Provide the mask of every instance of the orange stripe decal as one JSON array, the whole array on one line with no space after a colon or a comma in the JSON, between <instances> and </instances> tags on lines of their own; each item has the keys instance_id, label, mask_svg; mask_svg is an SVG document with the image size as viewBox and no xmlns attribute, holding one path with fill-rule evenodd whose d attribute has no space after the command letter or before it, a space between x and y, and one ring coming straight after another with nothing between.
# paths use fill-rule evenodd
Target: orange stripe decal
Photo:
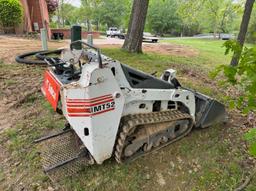
<instances>
[{"instance_id":1,"label":"orange stripe decal","mask_svg":"<svg viewBox=\"0 0 256 191\"><path fill-rule=\"evenodd\" d=\"M110 100L105 100L101 102L93 103L82 103L80 102L75 104L71 103L73 104L67 103L68 108L69 107L81 107L90 106L94 106L102 104L109 102L115 101L112 99L108 99Z\"/></svg>"},{"instance_id":2,"label":"orange stripe decal","mask_svg":"<svg viewBox=\"0 0 256 191\"><path fill-rule=\"evenodd\" d=\"M97 113L89 114L78 114L80 113L72 114L68 114L69 117L89 117L93 116L107 112L114 110L114 108L110 108L110 109L102 111Z\"/></svg>"},{"instance_id":3,"label":"orange stripe decal","mask_svg":"<svg viewBox=\"0 0 256 191\"><path fill-rule=\"evenodd\" d=\"M70 113L90 113L90 108L67 108L67 111Z\"/></svg>"},{"instance_id":4,"label":"orange stripe decal","mask_svg":"<svg viewBox=\"0 0 256 191\"><path fill-rule=\"evenodd\" d=\"M111 94L109 94L107 95L94 98L86 99L68 99L66 100L67 108L67 113L69 117L88 117L93 116L107 112L111 111L115 109L115 103L113 98Z\"/></svg>"},{"instance_id":5,"label":"orange stripe decal","mask_svg":"<svg viewBox=\"0 0 256 191\"><path fill-rule=\"evenodd\" d=\"M86 101L84 102L89 101L95 101L100 100L106 98L112 98L114 97L110 94L107 95L93 98L81 99L67 99L67 102L81 102Z\"/></svg>"}]
</instances>

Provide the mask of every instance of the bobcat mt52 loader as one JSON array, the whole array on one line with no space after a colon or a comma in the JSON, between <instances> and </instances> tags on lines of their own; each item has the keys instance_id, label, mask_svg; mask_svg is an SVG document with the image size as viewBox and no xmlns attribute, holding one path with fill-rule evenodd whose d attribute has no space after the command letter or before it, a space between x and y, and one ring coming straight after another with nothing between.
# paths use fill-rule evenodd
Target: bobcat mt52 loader
<instances>
[{"instance_id":1,"label":"bobcat mt52 loader","mask_svg":"<svg viewBox=\"0 0 256 191\"><path fill-rule=\"evenodd\" d=\"M70 44L70 50L63 50L60 58L47 58L46 60L49 65L44 77L42 92L55 110L62 113L68 122L65 128L60 132L41 138L35 142L40 142L42 162L45 172L53 176L73 174L83 165L101 164L106 160L113 156L118 163L130 161L145 154L163 147L186 136L194 128L205 128L225 121L226 115L224 106L216 100L195 91L182 87L175 76L176 71L172 69L164 71L160 79L137 70L101 54L99 49L82 41L77 41ZM79 42L84 47L79 51L72 47Z\"/></svg>"}]
</instances>

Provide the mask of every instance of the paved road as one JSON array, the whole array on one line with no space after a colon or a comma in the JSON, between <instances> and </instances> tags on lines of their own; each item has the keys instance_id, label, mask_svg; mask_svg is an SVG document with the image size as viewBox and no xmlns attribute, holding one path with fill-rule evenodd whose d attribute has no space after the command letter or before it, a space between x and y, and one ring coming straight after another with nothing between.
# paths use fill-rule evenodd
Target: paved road
<instances>
[{"instance_id":1,"label":"paved road","mask_svg":"<svg viewBox=\"0 0 256 191\"><path fill-rule=\"evenodd\" d=\"M93 40L94 44L98 45L103 44L103 45L108 44L123 44L124 40L125 39L112 38L103 36L102 35L100 39L95 39ZM210 35L208 36L201 36L185 37L161 37L158 39L163 40L171 40L188 39L214 39L214 36ZM148 42L143 42L143 43L147 43ZM150 42L148 43L152 44L154 43L150 43Z\"/></svg>"},{"instance_id":2,"label":"paved road","mask_svg":"<svg viewBox=\"0 0 256 191\"><path fill-rule=\"evenodd\" d=\"M101 38L99 39L93 39L93 44L98 45L123 45L124 41L124 39L113 38L101 36ZM143 43L143 44L147 44L156 45L160 43L144 42ZM86 41L87 41L87 39L83 39Z\"/></svg>"},{"instance_id":3,"label":"paved road","mask_svg":"<svg viewBox=\"0 0 256 191\"><path fill-rule=\"evenodd\" d=\"M163 40L171 40L188 39L214 39L214 36L212 35L197 35L199 36L183 37L161 37L158 39ZM104 37L106 36L101 36L101 39L99 39L95 40L95 41L97 45L97 42L105 44L116 44L123 43L124 40L123 39ZM231 35L233 34L227 34L231 36L231 38L235 38Z\"/></svg>"},{"instance_id":4,"label":"paved road","mask_svg":"<svg viewBox=\"0 0 256 191\"><path fill-rule=\"evenodd\" d=\"M124 39L115 38L105 37L107 36L102 36L98 39L93 39L93 44L98 45L122 45L124 43ZM158 38L161 40L174 40L191 39L214 39L214 36L212 35L205 35L201 36L185 37L164 37ZM143 42L143 44L149 44L153 45L162 44L161 42L159 43ZM82 39L86 41L88 40L86 39Z\"/></svg>"},{"instance_id":5,"label":"paved road","mask_svg":"<svg viewBox=\"0 0 256 191\"><path fill-rule=\"evenodd\" d=\"M123 39L114 38L110 38L109 36L109 38L101 36L101 38L99 39L93 39L93 43L96 45L117 45L115 44L121 45L125 42L124 41Z\"/></svg>"},{"instance_id":6,"label":"paved road","mask_svg":"<svg viewBox=\"0 0 256 191\"><path fill-rule=\"evenodd\" d=\"M164 40L170 40L185 39L214 39L214 36L210 35L208 36L200 36L186 37L162 37L159 39Z\"/></svg>"}]
</instances>

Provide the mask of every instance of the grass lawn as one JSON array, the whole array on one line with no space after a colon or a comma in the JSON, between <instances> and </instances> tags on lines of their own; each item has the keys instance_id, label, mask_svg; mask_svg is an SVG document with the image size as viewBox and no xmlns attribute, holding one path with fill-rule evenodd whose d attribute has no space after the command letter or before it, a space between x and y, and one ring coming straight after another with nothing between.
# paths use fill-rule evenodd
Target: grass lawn
<instances>
[{"instance_id":1,"label":"grass lawn","mask_svg":"<svg viewBox=\"0 0 256 191\"><path fill-rule=\"evenodd\" d=\"M231 57L231 55L226 56L224 53L225 53L225 47L223 47L223 45L225 41L220 40L202 39L178 39L176 40L170 40L162 41L168 43L185 45L199 50L199 55L197 58L199 63L202 64L202 67L207 67L211 68L217 65L222 64L229 64Z\"/></svg>"},{"instance_id":2,"label":"grass lawn","mask_svg":"<svg viewBox=\"0 0 256 191\"><path fill-rule=\"evenodd\" d=\"M224 55L225 49L223 46L224 41L218 40L213 40L191 39L179 39L175 40L166 40L161 42L173 44L178 45L183 45L188 46L199 51L198 55L189 57L163 55L151 53L142 54L140 55L127 53L119 49L104 49L102 52L122 62L130 65L141 70L151 73L151 72L158 71L158 76L162 73L165 68L174 67L178 73L181 72L178 68L184 68L196 70L200 71L204 71L205 74L207 74L217 66L223 64L229 64L231 59L231 55Z\"/></svg>"},{"instance_id":3,"label":"grass lawn","mask_svg":"<svg viewBox=\"0 0 256 191\"><path fill-rule=\"evenodd\" d=\"M32 107L36 108L35 112L30 114L27 118L17 121L15 126L0 135L0 142L8 154L9 158L5 163L0 163L0 190L15 189L22 187L26 190L42 190L46 189L50 186L64 190L74 190L78 191L91 190L116 190L120 191L133 190L141 190L150 191L157 190L176 191L190 190L197 191L202 190L231 191L239 184L249 170L245 163L248 157L243 150L244 143L241 143L242 136L238 129L231 126L218 126L202 130L195 130L186 137L179 141L158 151L141 158L129 164L118 165L113 159L108 160L102 165L96 165L86 168L80 173L70 178L63 178L63 181L57 186L52 184L48 178L43 174L40 164L40 160L36 152L36 146L33 142L33 140L40 137L48 131L54 128L59 128L63 126L64 122L63 118L57 114L53 112L40 93L38 93L27 98L17 110L22 109L23 112L29 112ZM175 68L178 72L178 78L186 86L196 89L206 94L222 100L223 94L218 90L218 86L208 78L208 72L214 69L218 64L229 64L230 56L224 56L224 48L220 47L224 41L191 40L171 40L167 43L183 44L199 50L199 55L193 57L171 56L150 53L138 55L136 54L130 54L118 49L103 49L103 53L111 57L129 65L149 73L157 71L159 76L166 68ZM21 82L17 78L3 83L15 86ZM246 191L252 191L256 190L256 181L254 180ZM35 72L43 74L43 68L35 70L28 68L26 73ZM1 67L2 73L9 73L8 67ZM13 72L17 76L24 75L17 70ZM8 65L3 63L0 66Z\"/></svg>"},{"instance_id":4,"label":"grass lawn","mask_svg":"<svg viewBox=\"0 0 256 191\"><path fill-rule=\"evenodd\" d=\"M166 40L162 40L161 42L188 46L196 49L199 50L199 56L197 57L198 61L203 67L207 67L212 68L220 64L229 64L232 56L232 54L227 55L223 54L225 53L225 47L222 45L226 42L222 40L204 39L186 39L176 38L178 39ZM250 47L255 46L247 43L246 42L245 47ZM202 62L206 60L206 65Z\"/></svg>"}]
</instances>

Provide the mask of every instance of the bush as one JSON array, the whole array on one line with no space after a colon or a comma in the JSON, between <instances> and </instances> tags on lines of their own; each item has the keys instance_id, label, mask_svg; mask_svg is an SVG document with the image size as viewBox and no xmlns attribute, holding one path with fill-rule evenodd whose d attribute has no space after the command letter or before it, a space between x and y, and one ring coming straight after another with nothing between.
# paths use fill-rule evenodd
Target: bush
<instances>
[{"instance_id":1,"label":"bush","mask_svg":"<svg viewBox=\"0 0 256 191\"><path fill-rule=\"evenodd\" d=\"M242 95L232 102L232 105L240 109L245 113L249 113L251 111L256 112L256 47L246 48L241 49L241 46L235 40L225 41L224 45L226 48L226 54L232 52L236 55L241 55L240 60L238 66L234 67L229 65L220 65L212 74L215 78L218 73L222 72L226 78L226 82L234 86L235 85L242 91Z\"/></svg>"},{"instance_id":2,"label":"bush","mask_svg":"<svg viewBox=\"0 0 256 191\"><path fill-rule=\"evenodd\" d=\"M0 25L3 27L13 27L21 23L22 19L22 8L20 2L17 0L0 0Z\"/></svg>"},{"instance_id":3,"label":"bush","mask_svg":"<svg viewBox=\"0 0 256 191\"><path fill-rule=\"evenodd\" d=\"M256 136L255 117L254 113L256 112L256 46L249 48L246 47L242 49L240 45L239 45L237 41L227 41L223 44L226 48L226 55L231 51L237 56L241 54L240 60L238 66L223 65L218 67L216 71L212 73L214 77L220 72L222 72L226 78L226 83L234 85L242 90L242 94L231 102L232 107L235 107L241 110L251 116L252 124L254 128L247 132L244 137L248 143L249 149L249 153L254 156L256 156Z\"/></svg>"}]
</instances>

